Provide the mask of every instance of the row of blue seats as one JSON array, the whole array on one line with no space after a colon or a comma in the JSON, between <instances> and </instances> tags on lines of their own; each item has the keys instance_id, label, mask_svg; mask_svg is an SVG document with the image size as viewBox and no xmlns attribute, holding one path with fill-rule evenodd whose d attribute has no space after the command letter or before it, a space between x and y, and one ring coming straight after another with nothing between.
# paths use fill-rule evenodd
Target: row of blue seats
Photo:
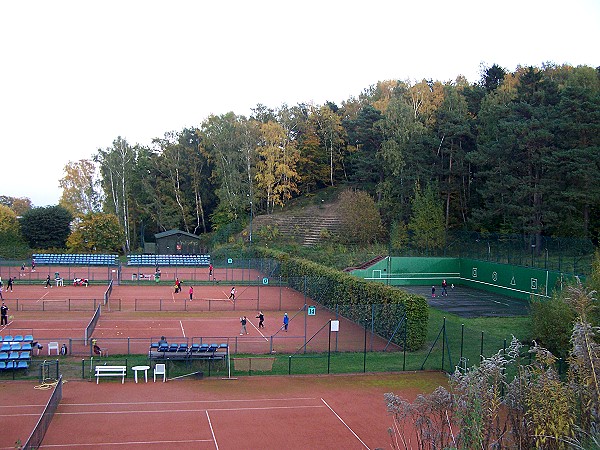
<instances>
[{"instance_id":1,"label":"row of blue seats","mask_svg":"<svg viewBox=\"0 0 600 450\"><path fill-rule=\"evenodd\" d=\"M12 335L8 335L4 336L4 339L1 335L0 338L0 342L33 342L33 335L27 334L29 335L22 336L24 335L16 335L13 337Z\"/></svg>"},{"instance_id":2,"label":"row of blue seats","mask_svg":"<svg viewBox=\"0 0 600 450\"><path fill-rule=\"evenodd\" d=\"M15 351L32 351L33 345L29 342L24 343L16 342L3 342L0 346L0 354L3 353Z\"/></svg>"},{"instance_id":3,"label":"row of blue seats","mask_svg":"<svg viewBox=\"0 0 600 450\"><path fill-rule=\"evenodd\" d=\"M226 343L218 344L195 344L188 345L184 343L178 344L175 343L171 344L166 344L152 343L150 349L150 356L158 354L162 356L166 356L166 354L185 355L192 356L199 356L207 358L225 358L228 351L228 346Z\"/></svg>"},{"instance_id":4,"label":"row of blue seats","mask_svg":"<svg viewBox=\"0 0 600 450\"><path fill-rule=\"evenodd\" d=\"M179 344L175 343L171 344L166 344L152 343L150 349L153 350L165 352L189 352L187 351L196 352L206 352L208 351L213 352L219 350L227 350L228 344L224 343L220 344L198 344L194 343L188 346L188 344L184 343Z\"/></svg>"},{"instance_id":5,"label":"row of blue seats","mask_svg":"<svg viewBox=\"0 0 600 450\"><path fill-rule=\"evenodd\" d=\"M15 352L5 353L0 353L0 362L15 361L30 361L31 359L31 352L29 351L13 351Z\"/></svg>"},{"instance_id":6,"label":"row of blue seats","mask_svg":"<svg viewBox=\"0 0 600 450\"><path fill-rule=\"evenodd\" d=\"M19 360L17 361L11 361L3 362L5 361L0 361L0 371L17 370L21 369L26 370L30 369L29 368L29 361Z\"/></svg>"},{"instance_id":7,"label":"row of blue seats","mask_svg":"<svg viewBox=\"0 0 600 450\"><path fill-rule=\"evenodd\" d=\"M114 265L118 264L118 255L102 254L33 254L33 259L37 265Z\"/></svg>"},{"instance_id":8,"label":"row of blue seats","mask_svg":"<svg viewBox=\"0 0 600 450\"><path fill-rule=\"evenodd\" d=\"M208 266L211 260L210 255L128 255L128 260L127 265L132 266L157 266L180 265Z\"/></svg>"}]
</instances>

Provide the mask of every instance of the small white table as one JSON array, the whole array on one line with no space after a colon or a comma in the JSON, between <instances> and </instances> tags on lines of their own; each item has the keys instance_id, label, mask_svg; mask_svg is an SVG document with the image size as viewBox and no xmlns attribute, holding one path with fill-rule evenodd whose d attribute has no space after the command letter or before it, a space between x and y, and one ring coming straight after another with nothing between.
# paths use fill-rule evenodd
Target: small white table
<instances>
[{"instance_id":1,"label":"small white table","mask_svg":"<svg viewBox=\"0 0 600 450\"><path fill-rule=\"evenodd\" d=\"M139 366L134 366L131 368L134 372L134 375L135 383L138 383L138 372L143 370L144 374L145 381L147 384L147 373L150 368L150 366L141 365Z\"/></svg>"}]
</instances>

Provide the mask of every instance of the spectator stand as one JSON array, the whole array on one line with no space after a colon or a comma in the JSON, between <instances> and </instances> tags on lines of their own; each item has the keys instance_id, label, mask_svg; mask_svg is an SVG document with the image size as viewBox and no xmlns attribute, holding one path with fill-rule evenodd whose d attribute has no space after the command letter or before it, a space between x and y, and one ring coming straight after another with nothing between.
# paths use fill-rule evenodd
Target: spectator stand
<instances>
[{"instance_id":1,"label":"spectator stand","mask_svg":"<svg viewBox=\"0 0 600 450\"><path fill-rule=\"evenodd\" d=\"M37 266L41 265L58 266L76 265L87 266L113 266L118 265L118 256L109 254L67 254L45 253L37 253L32 256Z\"/></svg>"},{"instance_id":2,"label":"spectator stand","mask_svg":"<svg viewBox=\"0 0 600 450\"><path fill-rule=\"evenodd\" d=\"M34 339L32 334L9 334L0 337L0 373L11 372L14 380L16 372L21 371L28 372L31 362L34 343Z\"/></svg>"},{"instance_id":3,"label":"spectator stand","mask_svg":"<svg viewBox=\"0 0 600 450\"><path fill-rule=\"evenodd\" d=\"M194 338L189 343L188 341L182 342L181 338L174 338L170 343L168 338L165 343L154 340L150 343L150 347L148 351L148 359L153 360L162 360L185 361L190 362L196 360L225 361L229 357L229 345L226 343L208 343L196 342Z\"/></svg>"},{"instance_id":4,"label":"spectator stand","mask_svg":"<svg viewBox=\"0 0 600 450\"><path fill-rule=\"evenodd\" d=\"M170 266L210 266L211 258L209 254L194 255L158 255L136 254L127 255L127 266L153 267Z\"/></svg>"}]
</instances>

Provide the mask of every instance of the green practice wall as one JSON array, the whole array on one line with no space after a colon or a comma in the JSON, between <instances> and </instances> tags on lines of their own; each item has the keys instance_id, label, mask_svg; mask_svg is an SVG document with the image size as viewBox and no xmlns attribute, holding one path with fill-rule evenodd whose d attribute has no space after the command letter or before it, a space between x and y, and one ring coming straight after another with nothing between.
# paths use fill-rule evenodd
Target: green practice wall
<instances>
[{"instance_id":1,"label":"green practice wall","mask_svg":"<svg viewBox=\"0 0 600 450\"><path fill-rule=\"evenodd\" d=\"M372 281L380 282L395 286L409 286L440 285L445 278L448 284L460 285L521 299L529 299L532 295L540 297L549 297L554 289L561 289L564 281L571 279L572 275L546 270L464 258L433 258L388 257L365 269L359 269L352 271L353 275Z\"/></svg>"}]
</instances>

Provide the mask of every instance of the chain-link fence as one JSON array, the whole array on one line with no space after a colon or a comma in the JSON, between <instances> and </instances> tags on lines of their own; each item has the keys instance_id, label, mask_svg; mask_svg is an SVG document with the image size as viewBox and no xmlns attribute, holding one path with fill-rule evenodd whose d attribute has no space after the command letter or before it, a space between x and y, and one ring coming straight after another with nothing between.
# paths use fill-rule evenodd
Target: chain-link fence
<instances>
[{"instance_id":1,"label":"chain-link fence","mask_svg":"<svg viewBox=\"0 0 600 450\"><path fill-rule=\"evenodd\" d=\"M418 247L410 238L407 245L400 249L390 245L390 256L437 256L470 258L516 265L528 266L576 274L589 274L591 267L591 263L595 249L593 242L589 239L582 238L560 237L473 232L463 231L452 231L447 234L444 246L437 248Z\"/></svg>"}]
</instances>

